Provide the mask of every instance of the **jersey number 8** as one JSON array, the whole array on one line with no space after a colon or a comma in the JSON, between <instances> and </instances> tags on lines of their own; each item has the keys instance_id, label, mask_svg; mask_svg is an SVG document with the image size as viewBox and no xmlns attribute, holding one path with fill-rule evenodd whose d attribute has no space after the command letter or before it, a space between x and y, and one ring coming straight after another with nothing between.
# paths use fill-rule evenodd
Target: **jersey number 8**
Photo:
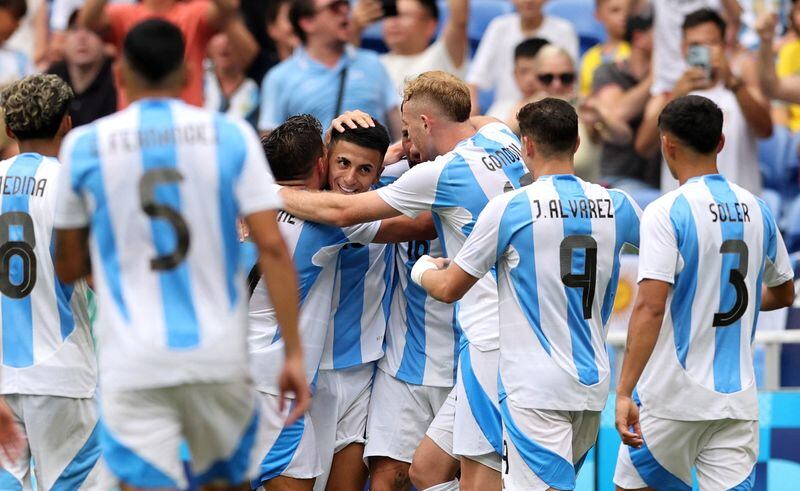
<instances>
[{"instance_id":1,"label":"jersey number 8","mask_svg":"<svg viewBox=\"0 0 800 491\"><path fill-rule=\"evenodd\" d=\"M189 230L185 220L173 207L157 202L155 198L155 189L157 185L175 183L182 181L183 177L177 170L170 168L159 168L146 171L139 182L139 192L143 210L150 218L166 220L174 230L176 238L176 247L171 253L154 257L150 262L151 269L156 271L171 270L178 266L186 257L190 244Z\"/></svg>"}]
</instances>

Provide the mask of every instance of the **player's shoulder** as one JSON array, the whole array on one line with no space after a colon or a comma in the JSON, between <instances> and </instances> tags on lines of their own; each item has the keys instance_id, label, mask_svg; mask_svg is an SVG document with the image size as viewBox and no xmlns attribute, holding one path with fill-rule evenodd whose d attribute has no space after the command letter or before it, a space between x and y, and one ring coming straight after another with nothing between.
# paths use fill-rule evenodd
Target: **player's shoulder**
<instances>
[{"instance_id":1,"label":"player's shoulder","mask_svg":"<svg viewBox=\"0 0 800 491\"><path fill-rule=\"evenodd\" d=\"M380 176L379 183L380 187L388 185L395 181L411 168L407 158L398 162L384 166Z\"/></svg>"}]
</instances>

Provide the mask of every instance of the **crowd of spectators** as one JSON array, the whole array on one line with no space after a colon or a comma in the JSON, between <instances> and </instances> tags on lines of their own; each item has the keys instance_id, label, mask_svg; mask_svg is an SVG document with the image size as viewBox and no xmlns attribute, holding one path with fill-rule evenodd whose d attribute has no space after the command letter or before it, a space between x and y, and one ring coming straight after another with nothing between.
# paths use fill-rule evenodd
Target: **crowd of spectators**
<instances>
[{"instance_id":1,"label":"crowd of spectators","mask_svg":"<svg viewBox=\"0 0 800 491\"><path fill-rule=\"evenodd\" d=\"M487 114L507 122L516 132L515 114L524 104L550 95L564 99L575 106L581 117L581 147L575 163L581 177L629 191L643 206L676 185L662 163L657 123L659 111L672 99L690 93L705 95L723 108L725 143L719 159L722 174L763 197L779 218L790 247L800 250L800 178L800 0L221 0L0 0L0 86L38 70L62 76L77 94L70 109L75 125L83 125L126 106L125 94L115 85L115 59L125 33L140 20L158 16L176 24L184 34L189 71L184 101L241 117L266 134L293 114L312 113L326 126L339 112L362 109L386 125L395 139L401 135L399 94L405 79L433 69L451 72L469 83L475 114ZM14 154L13 143L1 139L2 157ZM557 16L559 4L573 6L569 15Z\"/></svg>"}]
</instances>

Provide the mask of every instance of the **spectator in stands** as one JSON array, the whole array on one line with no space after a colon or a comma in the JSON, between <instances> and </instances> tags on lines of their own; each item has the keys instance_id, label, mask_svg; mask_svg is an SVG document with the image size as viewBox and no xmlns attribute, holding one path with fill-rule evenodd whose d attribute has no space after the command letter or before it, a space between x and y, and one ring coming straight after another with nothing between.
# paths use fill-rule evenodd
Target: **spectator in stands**
<instances>
[{"instance_id":1,"label":"spectator in stands","mask_svg":"<svg viewBox=\"0 0 800 491\"><path fill-rule=\"evenodd\" d=\"M266 21L266 27L269 38L274 42L277 56L279 62L284 60L290 57L296 47L300 45L300 40L295 34L289 19L289 12L291 5L291 0L273 0L268 2Z\"/></svg>"},{"instance_id":2,"label":"spectator in stands","mask_svg":"<svg viewBox=\"0 0 800 491\"><path fill-rule=\"evenodd\" d=\"M74 127L90 123L99 118L115 112L117 105L117 96L112 69L113 59L105 54L103 41L96 33L77 24L78 11L76 10L69 19L64 38L64 60L53 64L48 72L60 76L72 89L74 93L69 109Z\"/></svg>"},{"instance_id":3,"label":"spectator in stands","mask_svg":"<svg viewBox=\"0 0 800 491\"><path fill-rule=\"evenodd\" d=\"M607 36L607 40L589 49L583 56L581 61L580 84L580 94L585 97L592 93L592 82L595 71L600 65L610 62L619 62L627 58L630 53L630 44L625 40L626 22L630 9L631 0L596 0L596 9L595 16L604 26Z\"/></svg>"},{"instance_id":4,"label":"spectator in stands","mask_svg":"<svg viewBox=\"0 0 800 491\"><path fill-rule=\"evenodd\" d=\"M233 46L233 50L241 59L243 65L248 66L259 51L257 44L238 16L238 0L194 0L190 2L180 2L176 0L143 0L135 4L119 4L107 5L108 0L87 0L82 8L79 22L106 37L120 52L123 40L130 29L141 21L151 18L160 18L168 21L179 27L185 39L185 56L188 68L188 81L182 93L182 99L188 103L203 106L203 63L206 56L208 42L216 32L226 32ZM123 93L118 93L118 104L121 108L128 104Z\"/></svg>"},{"instance_id":5,"label":"spectator in stands","mask_svg":"<svg viewBox=\"0 0 800 491\"><path fill-rule=\"evenodd\" d=\"M27 12L25 16L19 20L19 24L13 35L6 41L6 47L24 53L35 67L46 68L48 61L47 53L48 45L48 0L26 0Z\"/></svg>"},{"instance_id":6,"label":"spectator in stands","mask_svg":"<svg viewBox=\"0 0 800 491\"><path fill-rule=\"evenodd\" d=\"M311 114L321 121L324 127L328 127L335 116L347 110L360 109L368 113L389 127L394 138L399 139L400 131L399 95L376 53L349 46L350 26L349 18L350 8L348 0L293 0L289 14L294 31L302 43L290 58L280 63L268 73L262 86L262 97L258 128L263 132L269 132L290 116L304 113Z\"/></svg>"},{"instance_id":7,"label":"spectator in stands","mask_svg":"<svg viewBox=\"0 0 800 491\"><path fill-rule=\"evenodd\" d=\"M735 40L736 28L739 24L739 20L742 10L737 0L651 0L654 14L654 51L653 55L654 79L652 94L659 94L671 91L687 67L681 52L682 24L685 16L702 8L712 8L717 9L721 5L728 22L732 27L730 37Z\"/></svg>"},{"instance_id":8,"label":"spectator in stands","mask_svg":"<svg viewBox=\"0 0 800 491\"><path fill-rule=\"evenodd\" d=\"M66 33L71 17L73 13L80 10L84 4L86 0L51 0L49 11L49 24L50 38L47 55L50 62L62 61L64 56L65 40ZM136 3L137 0L109 0L110 4L119 3Z\"/></svg>"},{"instance_id":9,"label":"spectator in stands","mask_svg":"<svg viewBox=\"0 0 800 491\"><path fill-rule=\"evenodd\" d=\"M629 126L634 135L642 122L645 107L650 97L650 89L652 82L651 62L653 46L652 17L646 14L629 17L627 21L625 39L631 46L630 56L627 60L605 63L595 71L592 91L594 100L599 108L607 113L609 118L613 118ZM632 141L621 145L610 142L603 142L600 160L601 180L613 186L634 193L640 205L644 202L648 202L658 195L661 159L659 155L644 157L636 152Z\"/></svg>"},{"instance_id":10,"label":"spectator in stands","mask_svg":"<svg viewBox=\"0 0 800 491\"><path fill-rule=\"evenodd\" d=\"M469 0L448 0L448 13L440 37L435 39L440 16L437 0L396 0L397 15L386 17L383 24L383 39L389 50L381 59L398 92L402 91L405 80L427 71L438 70L449 72L463 79L466 73L466 64L468 53L468 42L467 29L469 10ZM371 23L384 17L381 0L358 0L353 11L354 42L360 42L362 31Z\"/></svg>"},{"instance_id":11,"label":"spectator in stands","mask_svg":"<svg viewBox=\"0 0 800 491\"><path fill-rule=\"evenodd\" d=\"M576 64L578 58L579 42L571 23L567 20L544 15L542 11L544 0L514 0L517 12L501 16L492 20L482 38L469 69L466 81L470 86L472 94L472 114L479 114L481 109L478 103L478 91L494 90L494 101L519 101L521 94L512 77L508 75L513 72L513 56L515 47L525 39L535 37L543 38L565 50Z\"/></svg>"},{"instance_id":12,"label":"spectator in stands","mask_svg":"<svg viewBox=\"0 0 800 491\"><path fill-rule=\"evenodd\" d=\"M671 93L654 96L648 103L644 119L636 138L636 150L643 155L653 155L659 147L658 127L658 116L664 106L671 100L691 93L707 97L718 105L725 114L723 132L726 138L724 146L718 157L718 168L726 178L756 194L761 193L761 180L757 152L757 139L771 136L772 128L769 106L759 87L755 61L745 52L728 53L725 47L726 23L716 11L709 9L701 9L688 15L683 22L683 52L685 57L691 45L706 46L710 53L710 78L702 67L691 67L684 72ZM666 166L662 164L661 181L662 190L673 190L678 184L671 176Z\"/></svg>"},{"instance_id":13,"label":"spectator in stands","mask_svg":"<svg viewBox=\"0 0 800 491\"><path fill-rule=\"evenodd\" d=\"M210 41L208 51L210 65L206 70L204 87L205 93L205 109L221 112L247 120L255 127L258 118L259 100L259 89L258 84L246 76L246 67L242 66L241 61L233 53L227 34L218 32Z\"/></svg>"},{"instance_id":14,"label":"spectator in stands","mask_svg":"<svg viewBox=\"0 0 800 491\"><path fill-rule=\"evenodd\" d=\"M540 38L532 38L522 41L514 50L514 80L522 95L521 100L526 101L534 97L541 89L537 76L536 65L536 57L541 48L549 44L547 40ZM517 124L516 115L521 106L519 100L506 100L504 101L495 101L486 114L504 121L513 126Z\"/></svg>"},{"instance_id":15,"label":"spectator in stands","mask_svg":"<svg viewBox=\"0 0 800 491\"><path fill-rule=\"evenodd\" d=\"M5 45L18 28L27 11L27 5L25 0L0 0L0 89L17 80L33 73L34 69L29 59L23 52L11 48ZM14 155L17 151L16 145L6 134L4 120L0 111L0 158L4 159Z\"/></svg>"},{"instance_id":16,"label":"spectator in stands","mask_svg":"<svg viewBox=\"0 0 800 491\"><path fill-rule=\"evenodd\" d=\"M766 13L757 23L757 28L760 39L758 72L762 89L767 97L773 98L789 103L787 110L789 114L788 123L789 128L794 132L800 131L800 38L786 44L780 49L776 68L772 49L777 18L776 13ZM793 0L790 20L790 24L796 35L800 37L800 0Z\"/></svg>"}]
</instances>

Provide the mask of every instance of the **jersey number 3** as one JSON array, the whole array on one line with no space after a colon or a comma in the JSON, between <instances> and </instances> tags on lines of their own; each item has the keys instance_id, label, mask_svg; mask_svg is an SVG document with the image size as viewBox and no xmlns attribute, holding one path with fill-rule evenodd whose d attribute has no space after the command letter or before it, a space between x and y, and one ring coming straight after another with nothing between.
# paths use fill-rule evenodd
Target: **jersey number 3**
<instances>
[{"instance_id":1,"label":"jersey number 3","mask_svg":"<svg viewBox=\"0 0 800 491\"><path fill-rule=\"evenodd\" d=\"M0 273L0 292L10 298L20 299L29 295L35 286L37 273L37 261L34 251L36 243L34 224L29 214L17 211L3 213L0 217L0 254L2 261L2 269ZM22 277L19 283L13 283L10 274L12 257L18 257L22 264ZM10 240L10 227L21 227L22 235L22 240Z\"/></svg>"},{"instance_id":2,"label":"jersey number 3","mask_svg":"<svg viewBox=\"0 0 800 491\"><path fill-rule=\"evenodd\" d=\"M744 241L736 239L723 241L720 248L720 254L737 254L740 258L737 266L730 270L729 281L735 289L736 295L735 301L733 306L728 312L723 312L715 313L713 319L713 326L718 327L726 327L732 325L743 316L746 310L749 298L745 279L748 270L749 252L747 245Z\"/></svg>"},{"instance_id":3,"label":"jersey number 3","mask_svg":"<svg viewBox=\"0 0 800 491\"><path fill-rule=\"evenodd\" d=\"M176 247L171 253L158 256L150 260L151 269L156 271L171 270L178 266L185 258L190 245L190 239L189 230L185 220L173 207L160 203L155 198L155 189L157 185L176 183L182 181L183 177L177 170L170 168L159 168L146 171L139 182L139 192L143 210L150 218L166 220L174 230L176 238Z\"/></svg>"}]
</instances>

